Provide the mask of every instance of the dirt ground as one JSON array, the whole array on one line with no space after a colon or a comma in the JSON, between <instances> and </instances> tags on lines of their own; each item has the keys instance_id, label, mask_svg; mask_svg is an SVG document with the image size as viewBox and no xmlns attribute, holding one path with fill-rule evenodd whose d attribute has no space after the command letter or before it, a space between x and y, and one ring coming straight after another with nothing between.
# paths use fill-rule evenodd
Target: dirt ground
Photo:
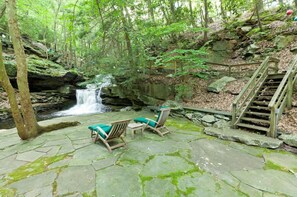
<instances>
[{"instance_id":1,"label":"dirt ground","mask_svg":"<svg viewBox=\"0 0 297 197\"><path fill-rule=\"evenodd\" d=\"M207 91L207 87L212 81L205 80L201 79L195 79L195 84L198 84L194 88L193 92L194 97L192 99L184 101L183 105L190 107L195 107L199 108L212 109L231 112L232 108L232 103L236 97L240 92L248 81L249 80L245 78L241 78L227 84L224 91L218 94ZM297 134L297 85L295 86L293 97L293 108L290 110L286 110L281 119L278 125L280 130L285 133L293 133Z\"/></svg>"}]
</instances>

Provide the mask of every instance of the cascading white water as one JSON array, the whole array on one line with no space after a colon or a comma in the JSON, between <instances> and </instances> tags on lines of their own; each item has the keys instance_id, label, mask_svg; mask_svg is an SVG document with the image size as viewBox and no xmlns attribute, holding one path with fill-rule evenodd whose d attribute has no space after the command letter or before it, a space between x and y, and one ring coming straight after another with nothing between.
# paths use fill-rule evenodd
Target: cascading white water
<instances>
[{"instance_id":1,"label":"cascading white water","mask_svg":"<svg viewBox=\"0 0 297 197\"><path fill-rule=\"evenodd\" d=\"M102 103L102 99L100 96L102 88L108 86L111 82L110 77L106 77L103 81L99 86L92 84L87 85L87 89L84 89L76 90L76 96L77 102L75 106L67 110L56 113L56 115L60 116L67 115L77 115L95 113L101 113L106 111L106 107Z\"/></svg>"}]
</instances>

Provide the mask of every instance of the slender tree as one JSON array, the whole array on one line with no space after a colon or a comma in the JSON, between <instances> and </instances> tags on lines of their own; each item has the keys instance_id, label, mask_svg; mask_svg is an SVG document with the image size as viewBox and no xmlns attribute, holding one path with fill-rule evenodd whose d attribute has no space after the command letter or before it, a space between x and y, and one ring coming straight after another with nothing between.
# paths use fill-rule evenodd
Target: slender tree
<instances>
[{"instance_id":1,"label":"slender tree","mask_svg":"<svg viewBox=\"0 0 297 197\"><path fill-rule=\"evenodd\" d=\"M261 31L263 30L262 28L262 24L260 18L260 12L262 8L263 4L263 1L261 0L254 0L255 8L256 15L257 17L258 25Z\"/></svg>"},{"instance_id":2,"label":"slender tree","mask_svg":"<svg viewBox=\"0 0 297 197\"><path fill-rule=\"evenodd\" d=\"M208 26L208 1L206 0L204 0L204 25L205 29L204 34L204 41L207 41L208 39L207 31L209 30L207 30Z\"/></svg>"},{"instance_id":3,"label":"slender tree","mask_svg":"<svg viewBox=\"0 0 297 197\"><path fill-rule=\"evenodd\" d=\"M30 97L30 92L28 82L28 77L26 57L23 46L20 32L17 21L16 4L16 0L6 0L6 4L8 15L8 22L10 35L13 43L14 52L16 57L17 71L17 82L19 93L19 99L20 109L17 102L16 95L9 80L3 61L2 52L2 46L0 52L0 85L3 86L8 95L9 101L11 108L12 113L20 138L24 140L35 137L41 133L46 132L57 129L77 125L79 122L64 122L52 125L45 127L38 125L34 111L32 105Z\"/></svg>"}]
</instances>

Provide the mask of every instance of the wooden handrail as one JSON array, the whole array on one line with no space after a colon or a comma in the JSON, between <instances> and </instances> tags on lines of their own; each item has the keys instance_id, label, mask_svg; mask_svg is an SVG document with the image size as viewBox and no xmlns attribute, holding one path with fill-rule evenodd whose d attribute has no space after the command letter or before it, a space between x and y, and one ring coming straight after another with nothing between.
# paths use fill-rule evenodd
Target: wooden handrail
<instances>
[{"instance_id":1,"label":"wooden handrail","mask_svg":"<svg viewBox=\"0 0 297 197\"><path fill-rule=\"evenodd\" d=\"M251 100L252 98L255 93L259 89L261 85L265 80L268 75L269 63L269 62L273 62L278 63L278 59L269 57L266 57L264 61L262 63L257 69L249 81L245 86L238 96L236 98L232 104L232 126L234 127L244 112L247 107L246 104L250 98Z\"/></svg>"},{"instance_id":2,"label":"wooden handrail","mask_svg":"<svg viewBox=\"0 0 297 197\"><path fill-rule=\"evenodd\" d=\"M261 70L268 65L269 57L267 57L263 62L260 67L256 70L254 74L249 81L245 86L243 89L233 102L233 104L239 103L238 102L246 92L248 89L252 84L258 76Z\"/></svg>"},{"instance_id":3,"label":"wooden handrail","mask_svg":"<svg viewBox=\"0 0 297 197\"><path fill-rule=\"evenodd\" d=\"M277 100L282 92L283 91L287 91L287 88L284 88L287 83L289 77L291 73L296 73L297 67L297 55L293 60L291 64L293 65L287 70L286 74L278 87L271 100L268 106L270 108L272 108L275 104L277 101Z\"/></svg>"},{"instance_id":4,"label":"wooden handrail","mask_svg":"<svg viewBox=\"0 0 297 197\"><path fill-rule=\"evenodd\" d=\"M297 56L290 62L291 66L290 66L281 82L273 96L268 106L271 111L270 118L270 126L269 135L272 137L277 137L277 127L278 121L281 117L281 115L286 107L290 108L292 104L291 95L292 97L293 86L297 79Z\"/></svg>"}]
</instances>

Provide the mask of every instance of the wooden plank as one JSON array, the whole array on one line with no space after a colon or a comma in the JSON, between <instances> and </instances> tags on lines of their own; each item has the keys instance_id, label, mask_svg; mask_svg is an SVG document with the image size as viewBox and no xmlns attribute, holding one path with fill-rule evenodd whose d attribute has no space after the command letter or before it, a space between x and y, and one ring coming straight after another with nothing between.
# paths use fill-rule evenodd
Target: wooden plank
<instances>
[{"instance_id":1,"label":"wooden plank","mask_svg":"<svg viewBox=\"0 0 297 197\"><path fill-rule=\"evenodd\" d=\"M291 72L288 79L287 98L287 105L288 109L291 109L292 108L292 104L293 88L293 73Z\"/></svg>"},{"instance_id":2,"label":"wooden plank","mask_svg":"<svg viewBox=\"0 0 297 197\"><path fill-rule=\"evenodd\" d=\"M252 102L258 105L263 105L261 106L265 105L263 106L268 106L269 102L267 101L254 101Z\"/></svg>"},{"instance_id":3,"label":"wooden plank","mask_svg":"<svg viewBox=\"0 0 297 197\"><path fill-rule=\"evenodd\" d=\"M271 122L268 120L266 120L254 118L242 117L241 120L249 121L252 122L256 122L269 124Z\"/></svg>"},{"instance_id":4,"label":"wooden plank","mask_svg":"<svg viewBox=\"0 0 297 197\"><path fill-rule=\"evenodd\" d=\"M237 126L246 128L260 131L268 132L269 130L269 128L259 126L247 124L242 123L238 123Z\"/></svg>"},{"instance_id":5,"label":"wooden plank","mask_svg":"<svg viewBox=\"0 0 297 197\"><path fill-rule=\"evenodd\" d=\"M249 111L244 114L247 114L259 116L265 116L269 117L270 115L270 113L256 112Z\"/></svg>"},{"instance_id":6,"label":"wooden plank","mask_svg":"<svg viewBox=\"0 0 297 197\"><path fill-rule=\"evenodd\" d=\"M251 106L248 108L252 109L265 110L269 111L271 110L267 107L259 106Z\"/></svg>"},{"instance_id":7,"label":"wooden plank","mask_svg":"<svg viewBox=\"0 0 297 197\"><path fill-rule=\"evenodd\" d=\"M222 111L215 110L211 109L195 108L191 107L182 107L187 110L201 112L211 114L215 114L222 115L226 116L231 117L231 113L230 112Z\"/></svg>"},{"instance_id":8,"label":"wooden plank","mask_svg":"<svg viewBox=\"0 0 297 197\"><path fill-rule=\"evenodd\" d=\"M252 77L249 81L245 86L238 96L237 97L234 102L234 103L238 103L238 102L242 97L247 90L248 88L249 90L249 88L256 79L260 73L264 68L265 66L266 68L269 60L269 57L267 57L263 62L259 68L257 69Z\"/></svg>"},{"instance_id":9,"label":"wooden plank","mask_svg":"<svg viewBox=\"0 0 297 197\"><path fill-rule=\"evenodd\" d=\"M276 109L274 105L271 109L270 124L269 134L267 134L271 137L275 138L276 136L277 121L276 118Z\"/></svg>"}]
</instances>

